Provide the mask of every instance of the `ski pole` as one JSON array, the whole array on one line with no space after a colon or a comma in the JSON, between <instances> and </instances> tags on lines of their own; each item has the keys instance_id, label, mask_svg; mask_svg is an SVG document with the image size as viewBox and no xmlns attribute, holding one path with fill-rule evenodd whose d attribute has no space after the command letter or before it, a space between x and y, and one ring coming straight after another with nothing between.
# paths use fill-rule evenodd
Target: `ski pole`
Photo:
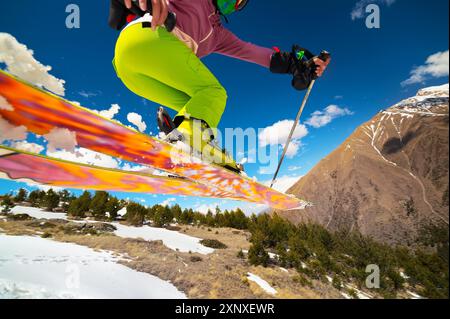
<instances>
[{"instance_id":1,"label":"ski pole","mask_svg":"<svg viewBox=\"0 0 450 319\"><path fill-rule=\"evenodd\" d=\"M283 153L279 162L278 167L275 174L270 187L272 188L274 186L283 162L287 152L294 133L299 123L300 119L308 100L313 87L315 83L314 79L310 84L304 98L301 106L297 115L296 119L292 128L285 146L284 149Z\"/></svg>"}]
</instances>

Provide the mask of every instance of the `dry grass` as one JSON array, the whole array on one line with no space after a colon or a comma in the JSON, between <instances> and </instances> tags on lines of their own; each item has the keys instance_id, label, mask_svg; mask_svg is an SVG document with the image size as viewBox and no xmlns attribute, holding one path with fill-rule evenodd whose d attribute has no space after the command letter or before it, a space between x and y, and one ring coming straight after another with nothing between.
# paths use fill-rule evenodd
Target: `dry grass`
<instances>
[{"instance_id":1,"label":"dry grass","mask_svg":"<svg viewBox=\"0 0 450 319\"><path fill-rule=\"evenodd\" d=\"M239 251L240 249L247 250L250 248L250 244L248 240L250 237L250 233L246 231L239 231L234 229L226 228L222 228L218 229L214 228L209 228L212 230L208 232L208 227L182 226L180 231L188 235L204 239L213 239L218 240L223 243L227 245L230 250L235 250Z\"/></svg>"}]
</instances>

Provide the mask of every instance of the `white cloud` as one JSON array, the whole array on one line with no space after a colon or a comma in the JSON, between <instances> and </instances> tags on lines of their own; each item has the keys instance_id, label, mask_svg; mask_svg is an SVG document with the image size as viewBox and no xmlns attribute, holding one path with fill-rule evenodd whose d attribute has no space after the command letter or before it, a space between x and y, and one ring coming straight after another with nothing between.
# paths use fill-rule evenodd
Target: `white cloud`
<instances>
[{"instance_id":1,"label":"white cloud","mask_svg":"<svg viewBox=\"0 0 450 319\"><path fill-rule=\"evenodd\" d=\"M286 157L291 158L295 157L298 153L302 145L303 144L299 141L301 140L292 140L288 147L287 151L286 152ZM283 147L284 149L284 144Z\"/></svg>"},{"instance_id":2,"label":"white cloud","mask_svg":"<svg viewBox=\"0 0 450 319\"><path fill-rule=\"evenodd\" d=\"M205 215L209 213L207 212L210 211L214 214L216 210L216 207L220 206L220 203L215 203L217 204L212 204L208 205L204 204L196 207L194 210L199 212Z\"/></svg>"},{"instance_id":3,"label":"white cloud","mask_svg":"<svg viewBox=\"0 0 450 319\"><path fill-rule=\"evenodd\" d=\"M128 163L125 163L120 169L125 171L142 173L145 174L154 174L158 171L157 170L150 167L139 165L132 165Z\"/></svg>"},{"instance_id":4,"label":"white cloud","mask_svg":"<svg viewBox=\"0 0 450 319\"><path fill-rule=\"evenodd\" d=\"M2 96L0 94L0 109L8 111L14 111L14 109L12 105Z\"/></svg>"},{"instance_id":5,"label":"white cloud","mask_svg":"<svg viewBox=\"0 0 450 319\"><path fill-rule=\"evenodd\" d=\"M82 91L78 93L79 95L84 97L87 98L94 97L100 95L97 93L89 92L82 90L84 91Z\"/></svg>"},{"instance_id":6,"label":"white cloud","mask_svg":"<svg viewBox=\"0 0 450 319\"><path fill-rule=\"evenodd\" d=\"M140 132L144 132L146 130L147 126L145 122L143 120L142 116L136 113L129 113L127 116L127 120L138 128Z\"/></svg>"},{"instance_id":7,"label":"white cloud","mask_svg":"<svg viewBox=\"0 0 450 319\"><path fill-rule=\"evenodd\" d=\"M303 168L300 166L290 166L289 165L288 170L292 172L293 171L297 171Z\"/></svg>"},{"instance_id":8,"label":"white cloud","mask_svg":"<svg viewBox=\"0 0 450 319\"><path fill-rule=\"evenodd\" d=\"M264 167L260 167L258 171L258 174L263 175L273 175L275 173L276 169L276 167L266 166Z\"/></svg>"},{"instance_id":9,"label":"white cloud","mask_svg":"<svg viewBox=\"0 0 450 319\"><path fill-rule=\"evenodd\" d=\"M284 120L276 123L271 126L265 128L260 132L259 137L259 142L262 147L269 145L284 145L287 141L290 132L294 123L294 120ZM297 140L307 136L308 132L306 126L300 124L297 127L293 135L293 140Z\"/></svg>"},{"instance_id":10,"label":"white cloud","mask_svg":"<svg viewBox=\"0 0 450 319\"><path fill-rule=\"evenodd\" d=\"M31 183L27 183L28 186L35 187L39 189L40 190L47 192L51 189L55 192L59 192L63 190L63 188L53 186L38 184Z\"/></svg>"},{"instance_id":11,"label":"white cloud","mask_svg":"<svg viewBox=\"0 0 450 319\"><path fill-rule=\"evenodd\" d=\"M246 216L250 216L253 214L258 215L268 211L272 209L269 206L261 204L247 203L239 203L241 202L237 203L237 204L227 208L229 210L234 210L239 209L243 211ZM213 212L214 214L214 209Z\"/></svg>"},{"instance_id":12,"label":"white cloud","mask_svg":"<svg viewBox=\"0 0 450 319\"><path fill-rule=\"evenodd\" d=\"M109 156L86 149L82 148L77 148L74 152L70 152L65 150L61 150L53 151L48 150L47 153L48 156L65 160L73 162L85 164L90 165L99 166L107 168L120 169L120 162L114 158Z\"/></svg>"},{"instance_id":13,"label":"white cloud","mask_svg":"<svg viewBox=\"0 0 450 319\"><path fill-rule=\"evenodd\" d=\"M352 20L361 19L365 17L366 7L370 4L381 4L389 6L393 4L397 0L359 0L355 5L351 13L351 16Z\"/></svg>"},{"instance_id":14,"label":"white cloud","mask_svg":"<svg viewBox=\"0 0 450 319\"><path fill-rule=\"evenodd\" d=\"M301 178L303 176L297 175L291 175L293 176L283 175L285 176L278 177L273 187L274 189L284 193L297 183ZM272 181L268 181L264 183L268 186L270 186L271 182Z\"/></svg>"},{"instance_id":15,"label":"white cloud","mask_svg":"<svg viewBox=\"0 0 450 319\"><path fill-rule=\"evenodd\" d=\"M32 143L30 143L26 141L19 141L11 144L11 147L15 149L24 151L26 152L38 154L42 152L45 148L42 146L38 144Z\"/></svg>"},{"instance_id":16,"label":"white cloud","mask_svg":"<svg viewBox=\"0 0 450 319\"><path fill-rule=\"evenodd\" d=\"M102 116L103 117L110 119L113 119L115 115L117 115L118 114L120 110L120 106L117 104L112 104L110 109L100 111L94 110L94 112Z\"/></svg>"},{"instance_id":17,"label":"white cloud","mask_svg":"<svg viewBox=\"0 0 450 319\"><path fill-rule=\"evenodd\" d=\"M176 198L170 198L166 199L163 203L162 201L161 206L170 206L171 204L176 202Z\"/></svg>"},{"instance_id":18,"label":"white cloud","mask_svg":"<svg viewBox=\"0 0 450 319\"><path fill-rule=\"evenodd\" d=\"M428 57L424 65L416 67L410 72L410 78L409 78L401 83L402 86L405 86L418 83L424 83L427 79L432 78L449 77L449 50L448 50L444 52L438 52Z\"/></svg>"},{"instance_id":19,"label":"white cloud","mask_svg":"<svg viewBox=\"0 0 450 319\"><path fill-rule=\"evenodd\" d=\"M11 125L8 121L4 119L0 116L0 143L11 140L12 141L18 141L23 140L27 138L27 130L25 126L17 126Z\"/></svg>"},{"instance_id":20,"label":"white cloud","mask_svg":"<svg viewBox=\"0 0 450 319\"><path fill-rule=\"evenodd\" d=\"M271 126L264 128L259 134L259 142L261 147L276 145L279 145L284 148L287 141L294 122L293 120L284 120L276 123ZM301 139L308 135L308 130L305 125L299 124L294 132L293 136L286 155L290 158L294 157L298 152L301 146Z\"/></svg>"},{"instance_id":21,"label":"white cloud","mask_svg":"<svg viewBox=\"0 0 450 319\"><path fill-rule=\"evenodd\" d=\"M320 128L327 125L337 118L348 115L353 115L354 113L347 108L341 108L336 105L331 105L321 111L317 111L313 113L311 117L306 122L306 124L311 126L315 128Z\"/></svg>"},{"instance_id":22,"label":"white cloud","mask_svg":"<svg viewBox=\"0 0 450 319\"><path fill-rule=\"evenodd\" d=\"M59 95L65 96L65 89L64 87L65 81L57 78L48 73L53 69L49 66L46 66L37 61L33 56L34 52L30 50L24 45L20 43L11 35L7 33L0 33L0 63L5 63L8 72L38 86L43 87Z\"/></svg>"},{"instance_id":23,"label":"white cloud","mask_svg":"<svg viewBox=\"0 0 450 319\"><path fill-rule=\"evenodd\" d=\"M49 133L42 136L47 140L48 144L47 148L49 152L54 152L58 149L62 149L70 152L74 152L76 145L77 147L76 133L64 128L53 128Z\"/></svg>"}]
</instances>

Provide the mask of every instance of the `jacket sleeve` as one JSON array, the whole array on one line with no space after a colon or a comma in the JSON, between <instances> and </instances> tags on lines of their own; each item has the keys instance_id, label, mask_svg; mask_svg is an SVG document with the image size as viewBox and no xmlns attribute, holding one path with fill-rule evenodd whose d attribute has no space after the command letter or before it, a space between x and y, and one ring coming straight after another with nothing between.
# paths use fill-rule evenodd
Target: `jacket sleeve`
<instances>
[{"instance_id":1,"label":"jacket sleeve","mask_svg":"<svg viewBox=\"0 0 450 319\"><path fill-rule=\"evenodd\" d=\"M231 32L222 26L219 30L219 41L215 48L214 53L220 54L245 61L261 65L262 66L268 68L270 67L271 59L273 52L273 50L255 45L251 43L243 41Z\"/></svg>"}]
</instances>

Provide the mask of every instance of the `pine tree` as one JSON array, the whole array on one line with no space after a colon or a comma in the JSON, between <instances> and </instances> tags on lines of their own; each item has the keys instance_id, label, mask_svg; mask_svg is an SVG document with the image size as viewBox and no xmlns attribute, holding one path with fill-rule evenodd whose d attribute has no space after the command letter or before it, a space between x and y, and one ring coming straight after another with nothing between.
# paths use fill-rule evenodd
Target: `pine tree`
<instances>
[{"instance_id":1,"label":"pine tree","mask_svg":"<svg viewBox=\"0 0 450 319\"><path fill-rule=\"evenodd\" d=\"M106 217L106 207L108 202L109 196L110 195L106 192L102 191L97 191L94 196L90 204L89 209L92 214L96 218L102 219Z\"/></svg>"},{"instance_id":2,"label":"pine tree","mask_svg":"<svg viewBox=\"0 0 450 319\"><path fill-rule=\"evenodd\" d=\"M39 190L38 197L38 207L44 207L45 203L46 192L42 190L40 192Z\"/></svg>"},{"instance_id":3,"label":"pine tree","mask_svg":"<svg viewBox=\"0 0 450 319\"><path fill-rule=\"evenodd\" d=\"M132 225L137 226L142 226L145 220L145 218L147 214L147 209L143 206L139 204L132 202L128 204L127 208L127 212L125 216L124 216L127 222Z\"/></svg>"},{"instance_id":4,"label":"pine tree","mask_svg":"<svg viewBox=\"0 0 450 319\"><path fill-rule=\"evenodd\" d=\"M173 220L174 218L173 212L172 212L171 208L170 208L166 206L164 209L163 216L162 220L164 224L163 226L169 225Z\"/></svg>"},{"instance_id":5,"label":"pine tree","mask_svg":"<svg viewBox=\"0 0 450 319\"><path fill-rule=\"evenodd\" d=\"M270 257L266 251L264 247L262 234L257 233L252 236L252 245L249 251L248 256L249 263L256 266L260 265L264 267L267 267L269 263L270 259Z\"/></svg>"},{"instance_id":6,"label":"pine tree","mask_svg":"<svg viewBox=\"0 0 450 319\"><path fill-rule=\"evenodd\" d=\"M172 211L169 207L165 206L159 206L157 207L156 207L153 220L156 227L163 227L169 224L173 219L173 215Z\"/></svg>"},{"instance_id":7,"label":"pine tree","mask_svg":"<svg viewBox=\"0 0 450 319\"><path fill-rule=\"evenodd\" d=\"M28 193L25 189L21 188L20 188L14 200L17 203L24 202L26 200Z\"/></svg>"},{"instance_id":8,"label":"pine tree","mask_svg":"<svg viewBox=\"0 0 450 319\"><path fill-rule=\"evenodd\" d=\"M209 210L206 216L206 225L210 227L214 227L215 225L215 219L213 213Z\"/></svg>"},{"instance_id":9,"label":"pine tree","mask_svg":"<svg viewBox=\"0 0 450 319\"><path fill-rule=\"evenodd\" d=\"M35 190L31 192L30 192L28 196L28 201L32 206L33 207L38 207L39 205L39 191Z\"/></svg>"},{"instance_id":10,"label":"pine tree","mask_svg":"<svg viewBox=\"0 0 450 319\"><path fill-rule=\"evenodd\" d=\"M3 207L2 212L5 213L9 213L14 206L15 206L13 201L12 200L10 195L6 195L2 201L1 204Z\"/></svg>"},{"instance_id":11,"label":"pine tree","mask_svg":"<svg viewBox=\"0 0 450 319\"><path fill-rule=\"evenodd\" d=\"M74 217L84 218L86 213L90 210L89 209L91 201L91 195L89 192L85 191L80 197L74 200L70 203L68 211L69 215L73 216Z\"/></svg>"},{"instance_id":12,"label":"pine tree","mask_svg":"<svg viewBox=\"0 0 450 319\"><path fill-rule=\"evenodd\" d=\"M180 218L182 214L182 210L180 206L177 204L172 207L172 214L173 216L176 220L178 223L180 220Z\"/></svg>"},{"instance_id":13,"label":"pine tree","mask_svg":"<svg viewBox=\"0 0 450 319\"><path fill-rule=\"evenodd\" d=\"M122 208L119 201L116 197L110 197L107 203L105 208L106 212L108 212L111 219L116 219L118 215L118 211Z\"/></svg>"},{"instance_id":14,"label":"pine tree","mask_svg":"<svg viewBox=\"0 0 450 319\"><path fill-rule=\"evenodd\" d=\"M43 204L44 204L46 210L51 211L52 211L59 206L59 204L60 198L58 194L53 191L53 189L50 189L46 194L43 200Z\"/></svg>"},{"instance_id":15,"label":"pine tree","mask_svg":"<svg viewBox=\"0 0 450 319\"><path fill-rule=\"evenodd\" d=\"M63 190L58 193L60 197L60 201L63 203L69 203L71 198L71 196L70 192L66 190Z\"/></svg>"}]
</instances>

